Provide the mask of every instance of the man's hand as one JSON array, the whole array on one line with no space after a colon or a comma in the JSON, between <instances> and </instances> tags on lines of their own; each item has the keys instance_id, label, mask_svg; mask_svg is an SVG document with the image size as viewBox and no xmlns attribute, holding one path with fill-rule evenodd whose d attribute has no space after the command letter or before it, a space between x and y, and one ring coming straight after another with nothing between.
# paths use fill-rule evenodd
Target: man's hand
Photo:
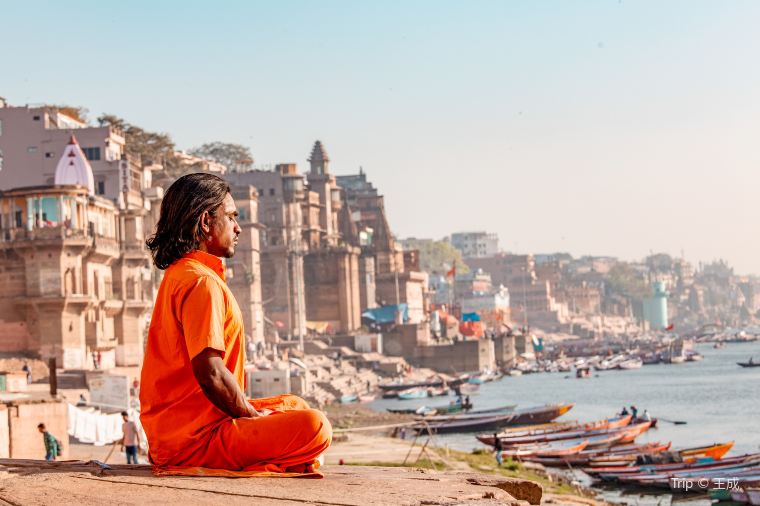
<instances>
[{"instance_id":1,"label":"man's hand","mask_svg":"<svg viewBox=\"0 0 760 506\"><path fill-rule=\"evenodd\" d=\"M232 374L225 366L220 352L211 348L207 348L193 358L191 362L194 375L206 397L219 409L233 418L250 417L260 416L256 410L246 399Z\"/></svg>"}]
</instances>

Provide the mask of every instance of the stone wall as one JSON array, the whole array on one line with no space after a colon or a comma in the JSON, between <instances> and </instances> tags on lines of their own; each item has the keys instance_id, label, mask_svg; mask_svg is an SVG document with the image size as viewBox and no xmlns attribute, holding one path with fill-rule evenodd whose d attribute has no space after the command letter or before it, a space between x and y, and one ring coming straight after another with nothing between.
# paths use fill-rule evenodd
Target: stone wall
<instances>
[{"instance_id":1,"label":"stone wall","mask_svg":"<svg viewBox=\"0 0 760 506\"><path fill-rule=\"evenodd\" d=\"M16 401L5 403L5 410L0 410L0 452L2 452L3 437L9 440L9 458L44 459L45 453L43 438L36 427L40 423L44 423L48 431L62 442L62 456L58 458L62 460L67 459L69 450L67 429L68 419L67 404L59 400L52 400L48 401ZM7 429L3 429L4 423L2 419L7 412Z\"/></svg>"},{"instance_id":2,"label":"stone wall","mask_svg":"<svg viewBox=\"0 0 760 506\"><path fill-rule=\"evenodd\" d=\"M490 340L470 340L466 341L459 341L451 345L431 346L420 346L415 349L414 356L408 360L416 366L429 368L440 372L453 374L478 371L494 366L494 342Z\"/></svg>"}]
</instances>

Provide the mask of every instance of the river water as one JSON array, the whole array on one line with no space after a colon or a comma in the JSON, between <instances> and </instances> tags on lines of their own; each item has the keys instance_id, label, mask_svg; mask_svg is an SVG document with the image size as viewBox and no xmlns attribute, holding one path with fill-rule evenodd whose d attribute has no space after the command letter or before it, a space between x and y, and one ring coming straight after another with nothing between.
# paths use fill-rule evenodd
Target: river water
<instances>
[{"instance_id":1,"label":"river water","mask_svg":"<svg viewBox=\"0 0 760 506\"><path fill-rule=\"evenodd\" d=\"M760 341L746 343L728 343L724 349L714 349L709 343L695 347L704 357L704 361L679 364L648 365L636 370L594 372L593 378L576 379L572 373L543 373L512 377L482 385L478 394L471 397L475 409L491 408L507 404L517 404L519 409L543 404L567 402L575 403L574 409L558 420L592 421L612 416L626 406L636 405L641 413L647 408L653 417L659 418L658 426L639 437L636 442L671 441L674 448L696 446L734 440L736 445L728 455L760 451L760 368L741 368L735 363L753 356L760 361ZM382 399L370 404L373 409L384 410L388 408L446 404L453 397L441 397L432 399L401 401L393 399ZM439 444L466 451L483 446L470 434L439 435ZM658 504L642 496L629 504ZM685 421L685 425L675 425L664 420Z\"/></svg>"}]
</instances>

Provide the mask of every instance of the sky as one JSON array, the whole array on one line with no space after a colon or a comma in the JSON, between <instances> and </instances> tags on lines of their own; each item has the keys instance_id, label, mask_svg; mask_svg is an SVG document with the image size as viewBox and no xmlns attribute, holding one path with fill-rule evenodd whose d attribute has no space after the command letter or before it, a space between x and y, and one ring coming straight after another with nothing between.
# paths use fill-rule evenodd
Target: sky
<instances>
[{"instance_id":1,"label":"sky","mask_svg":"<svg viewBox=\"0 0 760 506\"><path fill-rule=\"evenodd\" d=\"M146 129L170 133L181 150L212 141L235 142L250 147L258 166L295 161L303 171L314 140L320 139L331 156L333 174L355 174L361 166L382 194L392 229L397 236L441 238L455 231L482 230L499 233L503 249L516 253L565 252L639 259L652 252L666 252L696 262L724 258L740 273L760 273L759 195L760 189L760 2L683 0L429 1L141 1L119 2L0 0L0 94L13 105L52 103L85 106L93 118L103 112L116 114Z\"/></svg>"}]
</instances>

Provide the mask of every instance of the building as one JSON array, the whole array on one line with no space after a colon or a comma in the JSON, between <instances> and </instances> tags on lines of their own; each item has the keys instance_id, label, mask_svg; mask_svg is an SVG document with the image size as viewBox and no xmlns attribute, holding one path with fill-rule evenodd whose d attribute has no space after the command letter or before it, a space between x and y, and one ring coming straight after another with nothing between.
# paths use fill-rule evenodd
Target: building
<instances>
[{"instance_id":1,"label":"building","mask_svg":"<svg viewBox=\"0 0 760 506\"><path fill-rule=\"evenodd\" d=\"M499 242L498 235L494 233L489 233L482 231L476 232L462 232L451 234L451 243L453 247L460 251L464 259L475 258L481 258L493 256L499 253Z\"/></svg>"},{"instance_id":2,"label":"building","mask_svg":"<svg viewBox=\"0 0 760 506\"><path fill-rule=\"evenodd\" d=\"M649 324L651 329L656 330L663 330L669 325L668 316L668 293L664 282L658 281L654 283L653 294L651 297L645 299L643 303L643 314L644 318Z\"/></svg>"},{"instance_id":3,"label":"building","mask_svg":"<svg viewBox=\"0 0 760 506\"><path fill-rule=\"evenodd\" d=\"M361 248L360 270L362 309L370 308L378 305L407 304L410 323L419 323L426 320L428 311L428 274L419 271L419 259L416 252L405 252L393 234L387 220L383 197L366 178L366 174L361 169L359 174L339 176L335 179L343 191L345 207L343 226L346 231L343 238Z\"/></svg>"},{"instance_id":4,"label":"building","mask_svg":"<svg viewBox=\"0 0 760 506\"><path fill-rule=\"evenodd\" d=\"M9 352L33 352L44 358L55 357L62 367L76 369L139 364L142 356L145 316L152 303L151 273L143 243L142 212L120 207L112 200L95 194L92 168L75 138L71 136L58 162L52 184L6 189L0 192L0 267L5 287L1 299L0 320L7 329L15 329L2 335L2 349ZM5 167L15 179L29 180L27 175L16 177L20 167ZM131 200L127 186L121 203Z\"/></svg>"},{"instance_id":5,"label":"building","mask_svg":"<svg viewBox=\"0 0 760 506\"><path fill-rule=\"evenodd\" d=\"M316 141L309 158L310 169L306 177L298 172L297 165L292 163L278 164L274 171L258 170L225 174L226 178L236 186L257 188L260 221L261 225L261 254L262 296L265 314L271 323L266 334L270 340L277 340L280 330L292 337L303 336L309 331L350 332L360 327L360 249L346 238L343 223L346 220L341 191L329 169L329 157L320 141Z\"/></svg>"}]
</instances>

